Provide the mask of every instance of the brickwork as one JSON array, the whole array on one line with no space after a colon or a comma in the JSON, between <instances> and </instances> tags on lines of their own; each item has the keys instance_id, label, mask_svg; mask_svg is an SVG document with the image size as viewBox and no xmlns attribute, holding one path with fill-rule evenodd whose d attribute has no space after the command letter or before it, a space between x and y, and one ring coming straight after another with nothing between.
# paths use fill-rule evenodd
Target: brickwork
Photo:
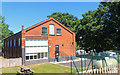
<instances>
[{"instance_id":1,"label":"brickwork","mask_svg":"<svg viewBox=\"0 0 120 75\"><path fill-rule=\"evenodd\" d=\"M14 44L14 38L17 38L16 42L16 47L5 47L5 52L4 50L5 56L12 57L22 57L23 64L25 64L25 48L24 50L25 46L25 40L28 39L48 39L49 54L49 58L55 58L55 45L59 45L59 56L75 56L75 34L70 30L60 23L53 18L49 18L51 19L48 19L35 25L30 27L26 29L22 29L22 31L12 36L5 39L4 41L6 41L12 39L13 39L12 43ZM52 23L54 24L54 33L56 34L52 35L49 35L49 24ZM47 35L42 35L42 28L43 26L47 27ZM57 28L61 28L61 35L57 35ZM19 46L17 46L18 44L18 37L21 37L21 45ZM21 27L24 28L24 26ZM9 43L10 45L10 40Z\"/></svg>"}]
</instances>

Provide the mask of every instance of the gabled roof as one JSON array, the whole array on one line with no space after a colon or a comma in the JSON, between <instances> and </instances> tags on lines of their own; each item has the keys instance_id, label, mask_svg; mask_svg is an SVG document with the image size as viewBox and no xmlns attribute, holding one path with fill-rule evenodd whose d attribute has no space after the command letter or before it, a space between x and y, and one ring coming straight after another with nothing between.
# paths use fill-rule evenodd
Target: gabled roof
<instances>
[{"instance_id":1,"label":"gabled roof","mask_svg":"<svg viewBox=\"0 0 120 75\"><path fill-rule=\"evenodd\" d=\"M68 31L73 34L76 34L69 29L56 20L52 17L48 19L41 22L30 27L24 30L26 31L26 32L39 26L49 21L53 20L55 22Z\"/></svg>"}]
</instances>

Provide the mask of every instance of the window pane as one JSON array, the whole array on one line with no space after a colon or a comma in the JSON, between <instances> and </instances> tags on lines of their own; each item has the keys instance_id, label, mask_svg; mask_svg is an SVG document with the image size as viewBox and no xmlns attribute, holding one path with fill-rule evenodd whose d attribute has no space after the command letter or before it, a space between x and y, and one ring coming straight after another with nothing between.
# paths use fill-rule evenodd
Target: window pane
<instances>
[{"instance_id":1,"label":"window pane","mask_svg":"<svg viewBox=\"0 0 120 75\"><path fill-rule=\"evenodd\" d=\"M6 46L6 41L5 43L5 48Z\"/></svg>"},{"instance_id":2,"label":"window pane","mask_svg":"<svg viewBox=\"0 0 120 75\"><path fill-rule=\"evenodd\" d=\"M30 56L30 59L33 59L33 56Z\"/></svg>"},{"instance_id":3,"label":"window pane","mask_svg":"<svg viewBox=\"0 0 120 75\"><path fill-rule=\"evenodd\" d=\"M45 35L47 34L47 27L42 27L42 34Z\"/></svg>"},{"instance_id":4,"label":"window pane","mask_svg":"<svg viewBox=\"0 0 120 75\"><path fill-rule=\"evenodd\" d=\"M16 44L16 40L14 38L14 48Z\"/></svg>"},{"instance_id":5,"label":"window pane","mask_svg":"<svg viewBox=\"0 0 120 75\"><path fill-rule=\"evenodd\" d=\"M58 28L57 31L57 35L61 35L61 28Z\"/></svg>"},{"instance_id":6,"label":"window pane","mask_svg":"<svg viewBox=\"0 0 120 75\"><path fill-rule=\"evenodd\" d=\"M29 60L29 56L26 56L26 60Z\"/></svg>"},{"instance_id":7,"label":"window pane","mask_svg":"<svg viewBox=\"0 0 120 75\"><path fill-rule=\"evenodd\" d=\"M42 54L41 52L41 58L45 57L44 56L43 52Z\"/></svg>"},{"instance_id":8,"label":"window pane","mask_svg":"<svg viewBox=\"0 0 120 75\"><path fill-rule=\"evenodd\" d=\"M34 55L34 59L37 59L37 55Z\"/></svg>"},{"instance_id":9,"label":"window pane","mask_svg":"<svg viewBox=\"0 0 120 75\"><path fill-rule=\"evenodd\" d=\"M9 46L9 40L8 42L8 48Z\"/></svg>"},{"instance_id":10,"label":"window pane","mask_svg":"<svg viewBox=\"0 0 120 75\"><path fill-rule=\"evenodd\" d=\"M18 46L20 46L20 36L18 40L19 41Z\"/></svg>"},{"instance_id":11,"label":"window pane","mask_svg":"<svg viewBox=\"0 0 120 75\"><path fill-rule=\"evenodd\" d=\"M50 24L49 27L49 33L50 35L54 35L54 24Z\"/></svg>"},{"instance_id":12,"label":"window pane","mask_svg":"<svg viewBox=\"0 0 120 75\"><path fill-rule=\"evenodd\" d=\"M45 52L45 57L47 57L47 52Z\"/></svg>"},{"instance_id":13,"label":"window pane","mask_svg":"<svg viewBox=\"0 0 120 75\"><path fill-rule=\"evenodd\" d=\"M38 59L40 59L40 53L38 53Z\"/></svg>"}]
</instances>

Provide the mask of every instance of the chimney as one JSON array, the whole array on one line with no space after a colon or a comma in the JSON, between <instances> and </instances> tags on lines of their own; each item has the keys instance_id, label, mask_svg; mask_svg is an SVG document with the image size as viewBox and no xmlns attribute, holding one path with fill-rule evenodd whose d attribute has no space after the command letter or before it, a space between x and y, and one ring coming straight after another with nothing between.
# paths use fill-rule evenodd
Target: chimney
<instances>
[{"instance_id":1,"label":"chimney","mask_svg":"<svg viewBox=\"0 0 120 75\"><path fill-rule=\"evenodd\" d=\"M24 25L22 25L22 30L24 30Z\"/></svg>"}]
</instances>

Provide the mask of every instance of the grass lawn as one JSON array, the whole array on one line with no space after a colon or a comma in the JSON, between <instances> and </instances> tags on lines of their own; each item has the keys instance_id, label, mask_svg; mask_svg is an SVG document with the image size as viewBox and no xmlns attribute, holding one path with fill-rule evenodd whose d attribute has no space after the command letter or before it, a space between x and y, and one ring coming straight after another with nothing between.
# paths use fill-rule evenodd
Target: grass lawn
<instances>
[{"instance_id":1,"label":"grass lawn","mask_svg":"<svg viewBox=\"0 0 120 75\"><path fill-rule=\"evenodd\" d=\"M42 64L38 64L30 65L26 66L32 69L31 70L35 71L35 73L71 73L71 68L63 66L56 64L48 63L44 63ZM20 70L20 67L10 67L8 68L2 68L2 73L16 73L17 70ZM73 69L73 73L76 73L76 71L74 67Z\"/></svg>"},{"instance_id":2,"label":"grass lawn","mask_svg":"<svg viewBox=\"0 0 120 75\"><path fill-rule=\"evenodd\" d=\"M0 59L4 59L4 57L0 56Z\"/></svg>"}]
</instances>

